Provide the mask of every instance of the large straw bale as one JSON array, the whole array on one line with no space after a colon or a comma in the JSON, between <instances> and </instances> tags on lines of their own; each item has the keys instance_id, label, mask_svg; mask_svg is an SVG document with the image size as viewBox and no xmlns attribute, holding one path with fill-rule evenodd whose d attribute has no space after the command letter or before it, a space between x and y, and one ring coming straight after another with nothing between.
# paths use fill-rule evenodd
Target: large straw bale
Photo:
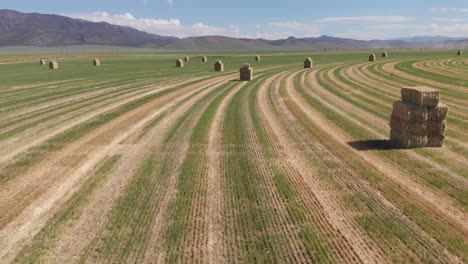
<instances>
[{"instance_id":1,"label":"large straw bale","mask_svg":"<svg viewBox=\"0 0 468 264\"><path fill-rule=\"evenodd\" d=\"M202 57L202 62L208 62L208 58L205 56Z\"/></svg>"},{"instance_id":2,"label":"large straw bale","mask_svg":"<svg viewBox=\"0 0 468 264\"><path fill-rule=\"evenodd\" d=\"M255 56L255 61L261 61L261 57L258 55Z\"/></svg>"},{"instance_id":3,"label":"large straw bale","mask_svg":"<svg viewBox=\"0 0 468 264\"><path fill-rule=\"evenodd\" d=\"M369 59L370 62L372 62L376 61L376 55L374 54L370 54Z\"/></svg>"},{"instance_id":4,"label":"large straw bale","mask_svg":"<svg viewBox=\"0 0 468 264\"><path fill-rule=\"evenodd\" d=\"M219 72L223 72L224 70L224 65L221 60L218 60L214 65L214 70Z\"/></svg>"},{"instance_id":5,"label":"large straw bale","mask_svg":"<svg viewBox=\"0 0 468 264\"><path fill-rule=\"evenodd\" d=\"M427 123L425 122L421 122L403 121L397 118L393 117L392 118L390 124L391 130L395 132L395 133L402 134L412 135L423 136L427 134Z\"/></svg>"},{"instance_id":6,"label":"large straw bale","mask_svg":"<svg viewBox=\"0 0 468 264\"><path fill-rule=\"evenodd\" d=\"M444 121L429 121L427 124L427 132L428 136L433 136L444 135L447 125L448 124Z\"/></svg>"},{"instance_id":7,"label":"large straw bale","mask_svg":"<svg viewBox=\"0 0 468 264\"><path fill-rule=\"evenodd\" d=\"M428 115L427 110L427 108L405 103L400 101L396 101L395 103L394 101L393 107L392 118L394 118L398 119L402 121L425 122L427 119Z\"/></svg>"},{"instance_id":8,"label":"large straw bale","mask_svg":"<svg viewBox=\"0 0 468 264\"><path fill-rule=\"evenodd\" d=\"M463 51L462 50L458 50L457 55L459 56L463 55Z\"/></svg>"},{"instance_id":9,"label":"large straw bale","mask_svg":"<svg viewBox=\"0 0 468 264\"><path fill-rule=\"evenodd\" d=\"M249 81L253 80L253 68L250 67L250 64L244 64L242 68L240 68L240 80L243 81Z\"/></svg>"},{"instance_id":10,"label":"large straw bale","mask_svg":"<svg viewBox=\"0 0 468 264\"><path fill-rule=\"evenodd\" d=\"M427 142L426 147L433 147L438 148L442 147L444 142L445 136L443 135L439 135L435 136L432 136L428 137L428 141Z\"/></svg>"},{"instance_id":11,"label":"large straw bale","mask_svg":"<svg viewBox=\"0 0 468 264\"><path fill-rule=\"evenodd\" d=\"M383 59L384 58L387 58L388 56L388 52L386 51L385 50L382 54Z\"/></svg>"},{"instance_id":12,"label":"large straw bale","mask_svg":"<svg viewBox=\"0 0 468 264\"><path fill-rule=\"evenodd\" d=\"M93 65L96 66L100 66L101 64L100 59L98 58L94 58L93 61Z\"/></svg>"},{"instance_id":13,"label":"large straw bale","mask_svg":"<svg viewBox=\"0 0 468 264\"><path fill-rule=\"evenodd\" d=\"M54 70L57 69L58 69L58 62L54 60L55 61L50 61L49 66L49 68Z\"/></svg>"},{"instance_id":14,"label":"large straw bale","mask_svg":"<svg viewBox=\"0 0 468 264\"><path fill-rule=\"evenodd\" d=\"M190 61L190 57L189 56L185 56L184 59L185 62L189 62Z\"/></svg>"},{"instance_id":15,"label":"large straw bale","mask_svg":"<svg viewBox=\"0 0 468 264\"><path fill-rule=\"evenodd\" d=\"M431 88L423 86L417 86L415 87L406 87L401 90L402 100L404 102L413 104L418 106L425 107L436 107L439 103L440 98L440 94L438 90Z\"/></svg>"},{"instance_id":16,"label":"large straw bale","mask_svg":"<svg viewBox=\"0 0 468 264\"><path fill-rule=\"evenodd\" d=\"M305 59L304 64L304 68L313 68L313 60L309 57Z\"/></svg>"},{"instance_id":17,"label":"large straw bale","mask_svg":"<svg viewBox=\"0 0 468 264\"><path fill-rule=\"evenodd\" d=\"M46 65L46 60L44 59L40 59L40 65Z\"/></svg>"},{"instance_id":18,"label":"large straw bale","mask_svg":"<svg viewBox=\"0 0 468 264\"><path fill-rule=\"evenodd\" d=\"M444 103L439 103L436 107L430 108L428 110L428 119L434 121L441 121L446 119L448 114L448 109L447 105L443 104Z\"/></svg>"},{"instance_id":19,"label":"large straw bale","mask_svg":"<svg viewBox=\"0 0 468 264\"><path fill-rule=\"evenodd\" d=\"M180 67L180 68L184 67L184 63L182 59L178 59L176 62L176 67Z\"/></svg>"},{"instance_id":20,"label":"large straw bale","mask_svg":"<svg viewBox=\"0 0 468 264\"><path fill-rule=\"evenodd\" d=\"M402 148L419 148L426 147L428 140L427 136L417 136L411 135L399 134L393 131L392 130L390 141L395 145Z\"/></svg>"}]
</instances>

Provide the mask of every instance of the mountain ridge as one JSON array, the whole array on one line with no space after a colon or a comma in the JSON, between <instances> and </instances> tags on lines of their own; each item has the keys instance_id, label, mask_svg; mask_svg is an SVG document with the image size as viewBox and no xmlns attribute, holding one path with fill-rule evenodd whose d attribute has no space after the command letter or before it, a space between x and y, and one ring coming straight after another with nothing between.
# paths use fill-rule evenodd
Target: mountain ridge
<instances>
[{"instance_id":1,"label":"mountain ridge","mask_svg":"<svg viewBox=\"0 0 468 264\"><path fill-rule=\"evenodd\" d=\"M141 31L130 27L114 25L104 22L92 22L80 19L75 19L59 15L32 13L21 13L16 10L0 10L0 46L42 46L47 47L77 45L101 45L148 48L154 48L166 51L233 51L316 50L348 50L371 49L412 48L419 48L460 49L468 47L468 38L452 38L440 36L431 37L425 36L387 40L360 40L327 36L299 38L291 37L284 39L273 40L240 38L221 36L207 36L180 38L168 36L162 36Z\"/></svg>"}]
</instances>

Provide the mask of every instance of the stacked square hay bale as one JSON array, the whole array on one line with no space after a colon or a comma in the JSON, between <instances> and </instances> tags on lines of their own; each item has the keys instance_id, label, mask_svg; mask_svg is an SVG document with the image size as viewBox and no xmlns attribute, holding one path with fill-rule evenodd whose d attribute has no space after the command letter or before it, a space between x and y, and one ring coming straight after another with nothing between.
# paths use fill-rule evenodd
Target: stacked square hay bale
<instances>
[{"instance_id":1,"label":"stacked square hay bale","mask_svg":"<svg viewBox=\"0 0 468 264\"><path fill-rule=\"evenodd\" d=\"M218 72L223 72L224 70L224 65L221 60L220 60L216 61L216 62L214 66L214 70Z\"/></svg>"},{"instance_id":2,"label":"stacked square hay bale","mask_svg":"<svg viewBox=\"0 0 468 264\"><path fill-rule=\"evenodd\" d=\"M388 56L388 52L386 51L385 50L382 54L383 59L384 58L387 58Z\"/></svg>"},{"instance_id":3,"label":"stacked square hay bale","mask_svg":"<svg viewBox=\"0 0 468 264\"><path fill-rule=\"evenodd\" d=\"M463 55L463 51L462 50L458 50L457 54L458 56L462 56Z\"/></svg>"},{"instance_id":4,"label":"stacked square hay bale","mask_svg":"<svg viewBox=\"0 0 468 264\"><path fill-rule=\"evenodd\" d=\"M369 57L369 61L372 62L376 61L376 55L375 54L371 54Z\"/></svg>"},{"instance_id":5,"label":"stacked square hay bale","mask_svg":"<svg viewBox=\"0 0 468 264\"><path fill-rule=\"evenodd\" d=\"M304 68L313 68L313 60L309 57L307 57L304 62Z\"/></svg>"},{"instance_id":6,"label":"stacked square hay bale","mask_svg":"<svg viewBox=\"0 0 468 264\"><path fill-rule=\"evenodd\" d=\"M190 57L189 56L185 56L184 60L185 62L189 62L190 61Z\"/></svg>"},{"instance_id":7,"label":"stacked square hay bale","mask_svg":"<svg viewBox=\"0 0 468 264\"><path fill-rule=\"evenodd\" d=\"M244 64L242 68L240 68L240 80L243 81L251 81L253 78L253 69L250 64Z\"/></svg>"},{"instance_id":8,"label":"stacked square hay bale","mask_svg":"<svg viewBox=\"0 0 468 264\"><path fill-rule=\"evenodd\" d=\"M445 138L446 120L448 109L446 105L439 103L440 97L439 91L428 87L412 87L408 88L403 88L401 92L402 96L402 101L398 101L394 103L390 124L391 130L390 139L393 144L398 147L405 148L441 147Z\"/></svg>"},{"instance_id":9,"label":"stacked square hay bale","mask_svg":"<svg viewBox=\"0 0 468 264\"><path fill-rule=\"evenodd\" d=\"M57 69L58 69L58 62L54 60L52 61L50 61L49 66L49 68L54 70Z\"/></svg>"},{"instance_id":10,"label":"stacked square hay bale","mask_svg":"<svg viewBox=\"0 0 468 264\"><path fill-rule=\"evenodd\" d=\"M184 63L182 59L178 59L176 62L176 67L182 68L183 66L184 68Z\"/></svg>"},{"instance_id":11,"label":"stacked square hay bale","mask_svg":"<svg viewBox=\"0 0 468 264\"><path fill-rule=\"evenodd\" d=\"M255 61L261 61L261 57L258 55L255 56Z\"/></svg>"},{"instance_id":12,"label":"stacked square hay bale","mask_svg":"<svg viewBox=\"0 0 468 264\"><path fill-rule=\"evenodd\" d=\"M46 60L44 59L40 59L40 65L46 65Z\"/></svg>"},{"instance_id":13,"label":"stacked square hay bale","mask_svg":"<svg viewBox=\"0 0 468 264\"><path fill-rule=\"evenodd\" d=\"M202 62L208 62L208 58L205 56L202 57Z\"/></svg>"},{"instance_id":14,"label":"stacked square hay bale","mask_svg":"<svg viewBox=\"0 0 468 264\"><path fill-rule=\"evenodd\" d=\"M101 64L100 59L96 58L94 58L93 61L93 65L96 66L100 66Z\"/></svg>"}]
</instances>

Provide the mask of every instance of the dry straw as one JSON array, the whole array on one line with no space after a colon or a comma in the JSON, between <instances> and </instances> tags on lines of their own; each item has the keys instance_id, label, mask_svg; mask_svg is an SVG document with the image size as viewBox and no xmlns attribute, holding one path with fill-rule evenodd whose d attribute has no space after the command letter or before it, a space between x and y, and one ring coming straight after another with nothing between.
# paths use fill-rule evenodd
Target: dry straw
<instances>
[{"instance_id":1,"label":"dry straw","mask_svg":"<svg viewBox=\"0 0 468 264\"><path fill-rule=\"evenodd\" d=\"M382 57L385 58L389 57L388 53L389 52L385 51L382 53Z\"/></svg>"},{"instance_id":2,"label":"dry straw","mask_svg":"<svg viewBox=\"0 0 468 264\"><path fill-rule=\"evenodd\" d=\"M46 60L44 59L40 59L40 65L46 65Z\"/></svg>"},{"instance_id":3,"label":"dry straw","mask_svg":"<svg viewBox=\"0 0 468 264\"><path fill-rule=\"evenodd\" d=\"M463 55L463 51L462 50L458 50L457 55L459 56Z\"/></svg>"},{"instance_id":4,"label":"dry straw","mask_svg":"<svg viewBox=\"0 0 468 264\"><path fill-rule=\"evenodd\" d=\"M49 68L54 70L57 69L58 69L58 62L54 60L55 61L50 61L49 66Z\"/></svg>"},{"instance_id":5,"label":"dry straw","mask_svg":"<svg viewBox=\"0 0 468 264\"><path fill-rule=\"evenodd\" d=\"M261 61L261 57L258 55L256 56L255 57L255 61Z\"/></svg>"},{"instance_id":6,"label":"dry straw","mask_svg":"<svg viewBox=\"0 0 468 264\"><path fill-rule=\"evenodd\" d=\"M182 59L178 59L176 62L176 67L180 68L184 67L184 63Z\"/></svg>"},{"instance_id":7,"label":"dry straw","mask_svg":"<svg viewBox=\"0 0 468 264\"><path fill-rule=\"evenodd\" d=\"M390 140L395 146L403 148L441 147L442 147L445 137L445 132L447 125L446 120L448 112L448 108L445 104L439 103L440 98L440 94L438 90L422 86L416 87L406 87L401 90L402 101L398 101L394 103L390 124L391 129L390 136Z\"/></svg>"},{"instance_id":8,"label":"dry straw","mask_svg":"<svg viewBox=\"0 0 468 264\"><path fill-rule=\"evenodd\" d=\"M185 62L189 62L190 61L190 57L189 56L185 56L184 60Z\"/></svg>"},{"instance_id":9,"label":"dry straw","mask_svg":"<svg viewBox=\"0 0 468 264\"><path fill-rule=\"evenodd\" d=\"M240 80L243 81L249 81L253 80L253 68L251 68L250 64L244 64L242 68L240 68Z\"/></svg>"},{"instance_id":10,"label":"dry straw","mask_svg":"<svg viewBox=\"0 0 468 264\"><path fill-rule=\"evenodd\" d=\"M208 62L208 58L205 56L202 57L202 62Z\"/></svg>"},{"instance_id":11,"label":"dry straw","mask_svg":"<svg viewBox=\"0 0 468 264\"><path fill-rule=\"evenodd\" d=\"M371 54L369 57L369 61L372 62L376 61L376 55L375 54Z\"/></svg>"},{"instance_id":12,"label":"dry straw","mask_svg":"<svg viewBox=\"0 0 468 264\"><path fill-rule=\"evenodd\" d=\"M224 65L221 60L218 60L214 65L214 71L221 72L225 71L224 70Z\"/></svg>"},{"instance_id":13,"label":"dry straw","mask_svg":"<svg viewBox=\"0 0 468 264\"><path fill-rule=\"evenodd\" d=\"M94 58L93 61L93 65L96 66L100 66L101 64L100 59L98 58Z\"/></svg>"},{"instance_id":14,"label":"dry straw","mask_svg":"<svg viewBox=\"0 0 468 264\"><path fill-rule=\"evenodd\" d=\"M304 68L313 68L313 60L309 57L305 59L304 64Z\"/></svg>"}]
</instances>

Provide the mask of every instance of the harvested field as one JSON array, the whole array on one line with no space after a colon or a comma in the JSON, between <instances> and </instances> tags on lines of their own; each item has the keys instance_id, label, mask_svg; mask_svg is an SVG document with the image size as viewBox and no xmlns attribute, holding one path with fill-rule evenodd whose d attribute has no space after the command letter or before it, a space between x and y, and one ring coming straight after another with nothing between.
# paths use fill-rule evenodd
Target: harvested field
<instances>
[{"instance_id":1,"label":"harvested field","mask_svg":"<svg viewBox=\"0 0 468 264\"><path fill-rule=\"evenodd\" d=\"M365 62L368 52L308 52L270 53L267 60L254 64L255 78L248 82L239 82L239 67L253 58L249 53L209 53L214 65L195 59L187 64L183 54L122 54L76 55L59 59L60 69L54 72L37 65L38 53L33 61L16 55L18 62L1 64L0 109L0 263L342 263L468 263L468 63L452 51L392 51L391 57L371 63ZM389 141L390 121L397 132L428 136L420 144L435 146L443 142L442 148L394 149ZM402 87L429 86L440 92L427 97L405 91L402 99ZM105 61L105 67L89 67L94 55ZM308 56L314 57L310 64L299 65ZM417 103L431 108L418 108Z\"/></svg>"}]
</instances>

